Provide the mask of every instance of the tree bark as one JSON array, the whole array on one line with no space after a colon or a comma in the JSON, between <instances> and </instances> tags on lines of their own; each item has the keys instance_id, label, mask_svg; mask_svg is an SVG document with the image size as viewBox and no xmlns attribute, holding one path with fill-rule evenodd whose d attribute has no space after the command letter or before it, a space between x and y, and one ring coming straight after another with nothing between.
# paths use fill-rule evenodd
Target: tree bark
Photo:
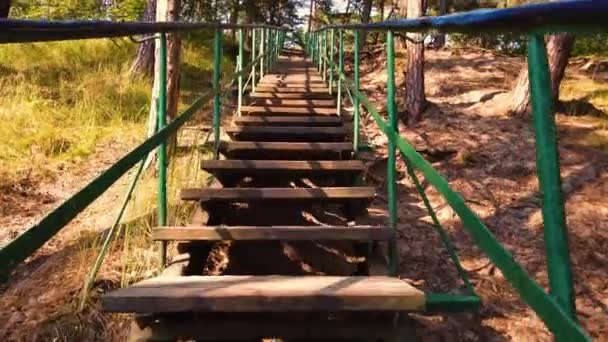
<instances>
[{"instance_id":1,"label":"tree bark","mask_svg":"<svg viewBox=\"0 0 608 342\"><path fill-rule=\"evenodd\" d=\"M0 0L0 18L8 18L11 6L11 0Z\"/></svg>"},{"instance_id":2,"label":"tree bark","mask_svg":"<svg viewBox=\"0 0 608 342\"><path fill-rule=\"evenodd\" d=\"M361 19L361 23L365 24L369 23L371 14L372 4L372 0L363 0L363 5ZM360 32L360 42L359 40L360 49L363 49L365 45L367 36L367 32L368 31L364 30Z\"/></svg>"},{"instance_id":3,"label":"tree bark","mask_svg":"<svg viewBox=\"0 0 608 342\"><path fill-rule=\"evenodd\" d=\"M238 20L238 16L240 7L239 0L233 0L231 6L230 11L230 15L229 20L230 24L237 24ZM232 28L234 29L231 29L231 37L233 41L236 41L236 29Z\"/></svg>"},{"instance_id":4,"label":"tree bark","mask_svg":"<svg viewBox=\"0 0 608 342\"><path fill-rule=\"evenodd\" d=\"M167 109L166 113L167 117L167 123L176 117L179 95L179 74L181 41L178 34L167 34ZM158 98L160 83L160 61L159 57L160 53L160 43L155 39L155 50L154 79L148 126L148 136L154 135L156 125L157 110L156 105ZM156 21L160 22L165 21L177 21L179 18L180 0L157 0L156 15Z\"/></svg>"},{"instance_id":5,"label":"tree bark","mask_svg":"<svg viewBox=\"0 0 608 342\"><path fill-rule=\"evenodd\" d=\"M314 14L315 0L310 0L310 4L309 15L308 24L307 33L310 34L312 28L313 16Z\"/></svg>"},{"instance_id":6,"label":"tree bark","mask_svg":"<svg viewBox=\"0 0 608 342\"><path fill-rule=\"evenodd\" d=\"M136 57L130 69L130 74L135 75L151 75L154 68L154 40L146 40L139 45ZM148 0L144 12L143 21L150 22L155 21L156 13L156 0Z\"/></svg>"},{"instance_id":7,"label":"tree bark","mask_svg":"<svg viewBox=\"0 0 608 342\"><path fill-rule=\"evenodd\" d=\"M408 58L405 72L406 88L406 92L405 101L407 118L402 118L407 120L408 124L414 124L419 121L426 106L424 79L424 46L421 34L407 34L406 46ZM422 16L424 12L424 0L402 0L402 3L407 1L407 18L416 18Z\"/></svg>"},{"instance_id":8,"label":"tree bark","mask_svg":"<svg viewBox=\"0 0 608 342\"><path fill-rule=\"evenodd\" d=\"M551 78L552 96L556 103L559 99L559 90L572 49L574 44L575 38L572 34L563 33L550 36L547 43L547 53ZM531 105L527 63L525 64L519 75L512 93L512 97L510 111L511 115L519 117L525 117L531 112Z\"/></svg>"},{"instance_id":9,"label":"tree bark","mask_svg":"<svg viewBox=\"0 0 608 342\"><path fill-rule=\"evenodd\" d=\"M445 46L446 38L446 34L442 32L436 35L434 44L437 49L441 48ZM447 0L439 0L439 15L443 15L447 14L448 10L447 5Z\"/></svg>"}]
</instances>

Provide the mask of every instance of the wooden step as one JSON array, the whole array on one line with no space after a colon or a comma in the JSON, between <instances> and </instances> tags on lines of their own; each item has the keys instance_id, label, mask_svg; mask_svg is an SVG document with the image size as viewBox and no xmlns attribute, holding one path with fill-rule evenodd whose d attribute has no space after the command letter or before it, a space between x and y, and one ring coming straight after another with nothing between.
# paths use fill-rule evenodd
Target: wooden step
<instances>
[{"instance_id":1,"label":"wooden step","mask_svg":"<svg viewBox=\"0 0 608 342\"><path fill-rule=\"evenodd\" d=\"M241 111L250 115L300 115L304 114L309 115L336 115L337 111L336 108L327 108L305 107L291 107L269 106L242 106Z\"/></svg>"},{"instance_id":2,"label":"wooden step","mask_svg":"<svg viewBox=\"0 0 608 342\"><path fill-rule=\"evenodd\" d=\"M297 160L310 159L334 159L338 156L351 153L354 146L349 142L260 142L222 141L219 147L219 151L228 158L243 159L293 159Z\"/></svg>"},{"instance_id":3,"label":"wooden step","mask_svg":"<svg viewBox=\"0 0 608 342\"><path fill-rule=\"evenodd\" d=\"M280 127L274 126L230 126L224 131L234 139L239 140L270 141L342 141L345 139L347 131L345 127L320 127L288 126Z\"/></svg>"},{"instance_id":4,"label":"wooden step","mask_svg":"<svg viewBox=\"0 0 608 342\"><path fill-rule=\"evenodd\" d=\"M258 341L277 340L286 341L415 341L415 334L413 325L406 315L399 315L397 322L386 315L393 316L391 312L385 312L384 316L374 313L360 313L355 317L350 317L346 320L337 320L330 314L308 314L306 318L274 312L275 313L239 313L238 317L225 317L225 315L188 315L186 320L182 315L155 315L153 319L139 319L137 324L132 324L131 329L137 329L138 336L145 336L147 341L191 341L206 342L229 341Z\"/></svg>"},{"instance_id":5,"label":"wooden step","mask_svg":"<svg viewBox=\"0 0 608 342\"><path fill-rule=\"evenodd\" d=\"M298 72L290 74L273 74L265 75L259 82L265 82L280 81L288 83L295 82L311 82L309 81L318 82L322 82L323 80L322 76L318 72L314 71L315 72Z\"/></svg>"},{"instance_id":6,"label":"wooden step","mask_svg":"<svg viewBox=\"0 0 608 342\"><path fill-rule=\"evenodd\" d=\"M128 288L116 290L102 297L102 309L108 312L156 313L197 312L307 312L328 311L332 312L351 311L416 311L425 309L425 297L424 293L398 278L380 276L362 277L314 276L228 276L185 276L168 278L158 277L142 281Z\"/></svg>"},{"instance_id":7,"label":"wooden step","mask_svg":"<svg viewBox=\"0 0 608 342\"><path fill-rule=\"evenodd\" d=\"M335 240L344 241L348 240L353 241L372 241L389 240L394 236L394 232L390 228L375 226L203 226L201 227L160 227L154 229L152 235L154 240L173 241L210 241L233 240L270 240L293 241L320 241Z\"/></svg>"},{"instance_id":8,"label":"wooden step","mask_svg":"<svg viewBox=\"0 0 608 342\"><path fill-rule=\"evenodd\" d=\"M375 197L375 189L372 187L324 187L322 188L201 188L185 189L181 190L180 196L182 200L194 200L209 203L233 202L242 203L260 202L303 203L346 202L352 201L361 202L369 202Z\"/></svg>"},{"instance_id":9,"label":"wooden step","mask_svg":"<svg viewBox=\"0 0 608 342\"><path fill-rule=\"evenodd\" d=\"M239 181L249 177L253 180L262 181L268 186L281 184L281 182L303 178L333 180L335 186L346 186L353 185L364 169L363 163L358 160L282 160L234 160L209 160L201 162L201 168L212 174L226 187L232 187L238 184Z\"/></svg>"},{"instance_id":10,"label":"wooden step","mask_svg":"<svg viewBox=\"0 0 608 342\"><path fill-rule=\"evenodd\" d=\"M328 85L323 81L309 81L291 82L287 82L275 80L268 80L266 81L262 81L255 86L270 87L302 87L319 88L323 88L328 91Z\"/></svg>"},{"instance_id":11,"label":"wooden step","mask_svg":"<svg viewBox=\"0 0 608 342\"><path fill-rule=\"evenodd\" d=\"M256 92L266 92L289 93L329 93L328 88L322 88L300 87L283 87L261 86L257 85L256 88Z\"/></svg>"},{"instance_id":12,"label":"wooden step","mask_svg":"<svg viewBox=\"0 0 608 342\"><path fill-rule=\"evenodd\" d=\"M254 97L276 99L305 99L332 100L334 96L326 92L324 93L286 93L264 92L256 88L256 91L250 95Z\"/></svg>"},{"instance_id":13,"label":"wooden step","mask_svg":"<svg viewBox=\"0 0 608 342\"><path fill-rule=\"evenodd\" d=\"M286 172L293 171L316 172L360 172L364 170L364 165L362 161L358 160L313 160L309 161L291 160L208 160L201 161L201 168L208 171L238 171L242 170L257 171L281 171Z\"/></svg>"},{"instance_id":14,"label":"wooden step","mask_svg":"<svg viewBox=\"0 0 608 342\"><path fill-rule=\"evenodd\" d=\"M310 107L310 106L317 107L327 107L336 108L336 104L335 100L320 100L308 99L310 100L302 99L274 99L266 98L250 97L250 105L265 106L272 106L295 107L299 107L303 106Z\"/></svg>"},{"instance_id":15,"label":"wooden step","mask_svg":"<svg viewBox=\"0 0 608 342\"><path fill-rule=\"evenodd\" d=\"M242 116L234 118L234 124L242 126L258 126L262 125L267 126L339 126L343 124L342 119L337 116L265 116L257 115L255 116Z\"/></svg>"}]
</instances>

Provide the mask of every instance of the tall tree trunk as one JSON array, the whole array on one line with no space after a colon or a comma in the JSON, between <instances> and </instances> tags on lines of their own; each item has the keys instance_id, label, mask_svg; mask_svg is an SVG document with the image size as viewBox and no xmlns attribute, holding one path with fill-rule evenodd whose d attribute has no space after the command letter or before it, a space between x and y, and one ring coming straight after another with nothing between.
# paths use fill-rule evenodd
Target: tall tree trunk
<instances>
[{"instance_id":1,"label":"tall tree trunk","mask_svg":"<svg viewBox=\"0 0 608 342\"><path fill-rule=\"evenodd\" d=\"M552 95L555 102L559 101L559 88L574 44L575 38L572 34L563 33L550 36L547 43L547 52L552 84ZM512 91L512 97L510 113L515 116L522 117L526 116L530 113L531 105L528 75L528 69L527 64L521 70L514 88Z\"/></svg>"},{"instance_id":2,"label":"tall tree trunk","mask_svg":"<svg viewBox=\"0 0 608 342\"><path fill-rule=\"evenodd\" d=\"M308 24L307 33L310 34L312 28L313 16L314 14L315 0L310 0L310 7L309 11Z\"/></svg>"},{"instance_id":3,"label":"tall tree trunk","mask_svg":"<svg viewBox=\"0 0 608 342\"><path fill-rule=\"evenodd\" d=\"M139 75L144 74L151 75L154 68L154 40L146 40L139 45L136 57L131 67L130 72L133 75ZM143 21L150 22L155 21L156 13L156 0L148 0L144 12Z\"/></svg>"},{"instance_id":4,"label":"tall tree trunk","mask_svg":"<svg viewBox=\"0 0 608 342\"><path fill-rule=\"evenodd\" d=\"M408 124L413 124L419 121L426 106L424 79L424 45L422 42L422 34L407 34L406 46L408 58L405 72L406 88L406 92L405 101L407 118L402 118L407 120ZM424 12L424 0L402 0L400 3L407 2L407 18L416 18L421 16Z\"/></svg>"},{"instance_id":5,"label":"tall tree trunk","mask_svg":"<svg viewBox=\"0 0 608 342\"><path fill-rule=\"evenodd\" d=\"M179 73L180 57L181 41L178 34L167 34L167 113L167 123L176 117L179 93ZM160 83L159 75L160 73L160 62L159 58L160 50L160 44L155 39L155 63L154 65L155 73L148 125L148 134L151 135L155 132L157 111L156 104L158 99L157 95L159 91ZM179 18L180 4L180 0L157 0L156 15L156 21L160 22L165 21L177 21Z\"/></svg>"},{"instance_id":6,"label":"tall tree trunk","mask_svg":"<svg viewBox=\"0 0 608 342\"><path fill-rule=\"evenodd\" d=\"M445 46L446 38L446 34L444 32L437 34L435 37L435 43L434 41L435 48L441 48ZM448 13L448 11L447 0L439 0L439 13L440 15L444 15Z\"/></svg>"},{"instance_id":7,"label":"tall tree trunk","mask_svg":"<svg viewBox=\"0 0 608 342\"><path fill-rule=\"evenodd\" d=\"M371 14L372 4L372 0L363 0L363 5L361 19L361 23L365 24L369 23ZM363 30L360 34L360 49L363 49L366 41L367 35L367 31Z\"/></svg>"},{"instance_id":8,"label":"tall tree trunk","mask_svg":"<svg viewBox=\"0 0 608 342\"><path fill-rule=\"evenodd\" d=\"M237 24L238 20L239 8L240 10L239 0L233 0L231 6L230 11L230 15L229 20L230 24ZM232 28L234 29L231 29L231 37L234 42L236 39L236 29Z\"/></svg>"},{"instance_id":9,"label":"tall tree trunk","mask_svg":"<svg viewBox=\"0 0 608 342\"><path fill-rule=\"evenodd\" d=\"M8 18L11 6L11 0L0 0L0 18Z\"/></svg>"}]
</instances>

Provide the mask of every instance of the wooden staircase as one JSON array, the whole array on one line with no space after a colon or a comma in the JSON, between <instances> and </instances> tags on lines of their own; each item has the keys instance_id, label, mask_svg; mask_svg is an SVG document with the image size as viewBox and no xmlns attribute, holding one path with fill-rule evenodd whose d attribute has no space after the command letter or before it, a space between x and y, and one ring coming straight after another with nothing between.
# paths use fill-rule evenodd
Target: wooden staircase
<instances>
[{"instance_id":1,"label":"wooden staircase","mask_svg":"<svg viewBox=\"0 0 608 342\"><path fill-rule=\"evenodd\" d=\"M185 189L181 193L182 200L199 202L207 218L206 222L196 222L184 227L160 227L153 230L153 239L161 241L178 241L187 244L190 255L181 262L191 263L200 253L192 252L195 247L208 252L213 241L231 241L235 243L276 243L300 241L315 244L326 241L341 243L362 251L366 264L371 259L371 244L392 239L395 233L386 227L358 222L375 196L375 188L358 185L364 166L360 160L353 160L352 146L341 116L336 115L336 103L321 77L299 51L290 51L280 58L274 73L266 75L256 87L242 113L225 131L232 139L221 143L220 152L225 159L204 161L201 167L216 177L222 187ZM268 275L242 274L243 270L218 276L211 276L170 272L103 296L102 304L105 311L138 314L131 337L146 340L187 338L201 340L258 340L265 337L280 337L286 339L329 339L402 341L411 337L410 327L398 313L424 309L425 293L398 279L381 275L370 275L368 266L347 274L312 273L318 275L272 273ZM291 213L312 208L338 207L345 218L334 224L305 223L295 225ZM264 256L266 249L258 247L251 255L272 269L276 259ZM254 213L240 217L238 211L244 208ZM258 221L250 219L256 212L262 216Z\"/></svg>"}]
</instances>

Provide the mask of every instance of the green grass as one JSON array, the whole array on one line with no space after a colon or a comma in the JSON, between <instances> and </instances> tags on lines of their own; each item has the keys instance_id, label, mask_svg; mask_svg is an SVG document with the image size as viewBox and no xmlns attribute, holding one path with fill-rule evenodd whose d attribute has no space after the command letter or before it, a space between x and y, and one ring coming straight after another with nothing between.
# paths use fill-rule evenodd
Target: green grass
<instances>
[{"instance_id":1,"label":"green grass","mask_svg":"<svg viewBox=\"0 0 608 342\"><path fill-rule=\"evenodd\" d=\"M126 40L116 39L101 39L45 43L0 45L0 119L3 123L0 127L0 168L1 186L12 182L24 175L53 176L60 163L77 163L89 157L102 140L110 141L126 138L143 138L146 129L145 122L150 106L151 79L144 77L134 77L128 73L135 54L136 45ZM210 44L190 37L183 42L180 102L179 109L183 110L202 92L211 86L210 80L213 66ZM233 65L225 56L223 66L223 74L228 76L233 70Z\"/></svg>"},{"instance_id":2,"label":"green grass","mask_svg":"<svg viewBox=\"0 0 608 342\"><path fill-rule=\"evenodd\" d=\"M90 155L100 140L106 138L142 135L144 131L142 123L148 112L150 87L148 79L130 77L128 69L135 50L133 45L122 41L101 40L5 45L0 47L0 119L3 123L0 127L0 135L4 138L0 142L0 173L5 180L11 180L26 171L51 175L59 162L77 162Z\"/></svg>"},{"instance_id":3,"label":"green grass","mask_svg":"<svg viewBox=\"0 0 608 342\"><path fill-rule=\"evenodd\" d=\"M560 90L560 100L564 101L581 100L590 103L598 109L608 114L608 85L607 83L585 78L575 79L563 79Z\"/></svg>"}]
</instances>

